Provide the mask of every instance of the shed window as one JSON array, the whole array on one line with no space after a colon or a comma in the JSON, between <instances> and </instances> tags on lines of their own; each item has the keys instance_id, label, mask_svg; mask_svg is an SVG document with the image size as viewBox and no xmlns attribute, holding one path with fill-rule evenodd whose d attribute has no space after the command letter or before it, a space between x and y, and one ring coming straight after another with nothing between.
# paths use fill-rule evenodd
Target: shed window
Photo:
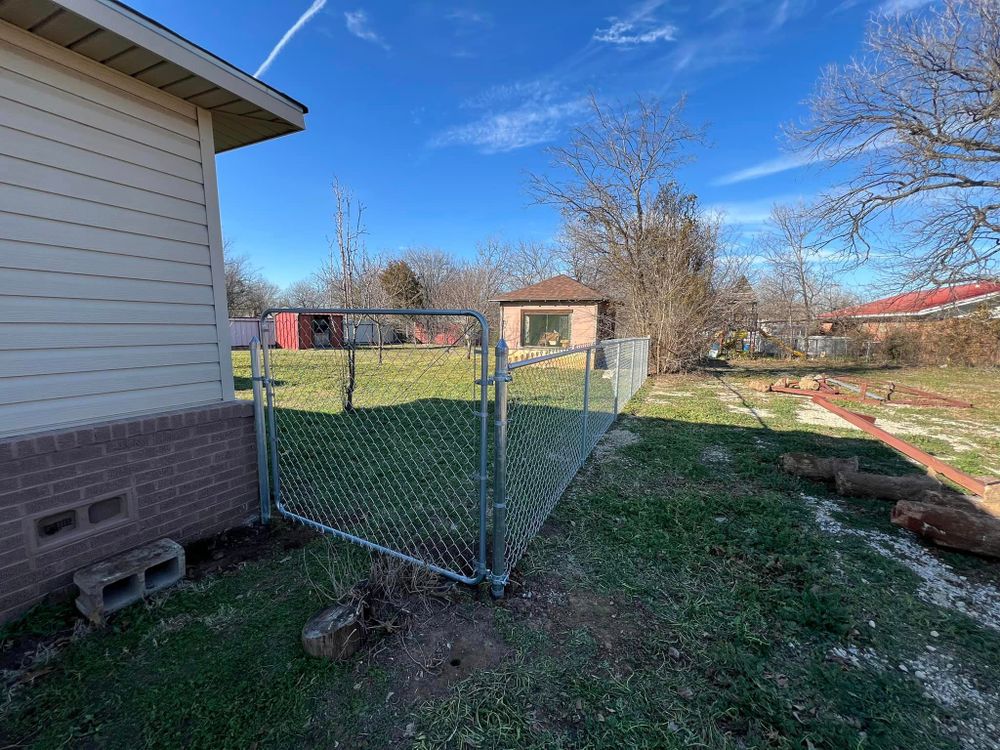
<instances>
[{"instance_id":1,"label":"shed window","mask_svg":"<svg viewBox=\"0 0 1000 750\"><path fill-rule=\"evenodd\" d=\"M524 315L522 330L522 346L532 346L568 347L570 343L570 313L531 313Z\"/></svg>"}]
</instances>

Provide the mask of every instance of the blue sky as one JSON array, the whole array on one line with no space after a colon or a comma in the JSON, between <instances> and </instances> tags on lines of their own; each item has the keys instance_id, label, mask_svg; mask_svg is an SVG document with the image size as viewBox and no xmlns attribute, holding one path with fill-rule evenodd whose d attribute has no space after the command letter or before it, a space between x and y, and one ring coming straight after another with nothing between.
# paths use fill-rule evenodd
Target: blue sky
<instances>
[{"instance_id":1,"label":"blue sky","mask_svg":"<svg viewBox=\"0 0 1000 750\"><path fill-rule=\"evenodd\" d=\"M810 198L837 177L820 167L782 169L795 161L784 152L779 126L805 115L804 102L824 65L846 61L859 47L867 18L877 9L903 11L925 4L923 0L647 0L643 2L576 1L415 2L316 0L311 15L273 58L260 78L308 105L307 131L222 155L218 159L223 226L226 236L276 283L284 285L309 275L324 257L332 227L329 184L335 175L354 189L367 206L370 250L394 252L410 247L438 247L462 256L473 252L476 242L489 236L546 241L556 236L560 220L551 208L534 205L526 191L526 173L546 169L545 145L564 141L570 127L584 115L584 99L591 90L601 99L626 101L637 93L671 100L687 92L689 122L706 125L710 143L682 173L683 182L709 208L723 210L738 232L754 232L774 202ZM256 71L285 33L310 9L310 0L133 0L136 8L247 71Z\"/></svg>"}]
</instances>

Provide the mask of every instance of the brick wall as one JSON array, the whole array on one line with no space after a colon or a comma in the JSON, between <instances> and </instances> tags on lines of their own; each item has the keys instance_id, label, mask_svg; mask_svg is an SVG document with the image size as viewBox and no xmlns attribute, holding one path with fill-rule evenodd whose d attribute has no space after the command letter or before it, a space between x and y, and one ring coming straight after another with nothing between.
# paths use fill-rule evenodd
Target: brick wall
<instances>
[{"instance_id":1,"label":"brick wall","mask_svg":"<svg viewBox=\"0 0 1000 750\"><path fill-rule=\"evenodd\" d=\"M598 325L599 303L554 303L550 304L532 303L519 304L513 303L502 304L504 327L503 334L510 348L518 348L522 346L522 329L523 315L535 313L542 314L570 314L570 346L580 346L592 344L599 338Z\"/></svg>"},{"instance_id":2,"label":"brick wall","mask_svg":"<svg viewBox=\"0 0 1000 750\"><path fill-rule=\"evenodd\" d=\"M185 543L250 521L259 514L257 467L252 403L233 402L87 426L0 440L0 623L22 612L46 594L69 586L75 569L163 536ZM125 515L91 524L86 510L82 510L82 527L66 530L64 539L56 536L39 543L37 530L40 516L48 518L64 509L83 508L93 499L124 496Z\"/></svg>"}]
</instances>

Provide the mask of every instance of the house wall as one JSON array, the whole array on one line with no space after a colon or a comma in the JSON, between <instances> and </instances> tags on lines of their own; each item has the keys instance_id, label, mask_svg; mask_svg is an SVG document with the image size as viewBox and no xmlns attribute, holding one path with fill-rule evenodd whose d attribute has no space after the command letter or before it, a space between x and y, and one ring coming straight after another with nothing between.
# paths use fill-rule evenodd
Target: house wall
<instances>
[{"instance_id":1,"label":"house wall","mask_svg":"<svg viewBox=\"0 0 1000 750\"><path fill-rule=\"evenodd\" d=\"M74 570L133 547L165 536L184 543L255 519L259 509L253 411L250 401L222 404L0 440L0 610L0 622L19 614L46 594L69 586ZM96 523L90 521L90 506L95 503L122 497L123 512ZM75 528L67 527L49 536L37 530L75 510Z\"/></svg>"},{"instance_id":2,"label":"house wall","mask_svg":"<svg viewBox=\"0 0 1000 750\"><path fill-rule=\"evenodd\" d=\"M229 337L225 305L210 113L0 21L0 327L0 436L18 435L51 428L219 402L233 398Z\"/></svg>"},{"instance_id":3,"label":"house wall","mask_svg":"<svg viewBox=\"0 0 1000 750\"><path fill-rule=\"evenodd\" d=\"M571 313L570 324L570 346L578 346L591 344L598 340L599 303L590 303L512 304L501 304L503 320L503 334L510 348L522 347L522 316L526 313L546 313L567 312Z\"/></svg>"}]
</instances>

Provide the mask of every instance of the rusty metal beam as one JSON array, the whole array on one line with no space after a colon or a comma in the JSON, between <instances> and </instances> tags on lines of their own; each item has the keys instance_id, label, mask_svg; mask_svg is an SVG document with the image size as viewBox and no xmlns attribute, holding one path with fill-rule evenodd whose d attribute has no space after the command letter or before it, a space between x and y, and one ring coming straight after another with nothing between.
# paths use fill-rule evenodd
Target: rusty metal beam
<instances>
[{"instance_id":1,"label":"rusty metal beam","mask_svg":"<svg viewBox=\"0 0 1000 750\"><path fill-rule=\"evenodd\" d=\"M853 412L831 402L821 395L813 395L811 401L875 437L891 447L977 495L985 496L987 486L995 484L969 475L955 468L926 452L876 426L873 418Z\"/></svg>"}]
</instances>

